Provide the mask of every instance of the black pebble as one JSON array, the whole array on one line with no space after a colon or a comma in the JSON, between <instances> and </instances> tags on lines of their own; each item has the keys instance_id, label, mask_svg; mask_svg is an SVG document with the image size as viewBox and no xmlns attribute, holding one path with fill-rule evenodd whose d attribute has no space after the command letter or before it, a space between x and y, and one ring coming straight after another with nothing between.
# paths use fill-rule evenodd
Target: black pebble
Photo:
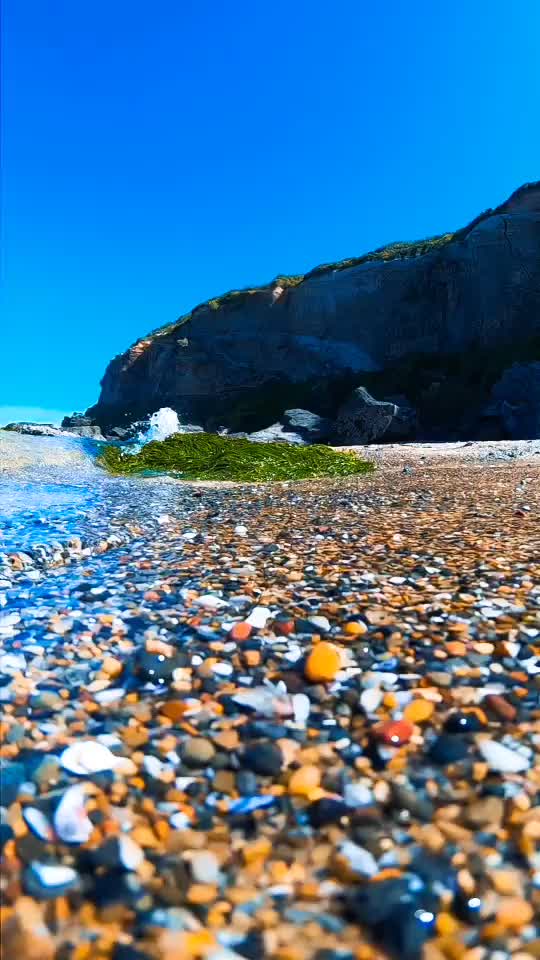
<instances>
[{"instance_id":1,"label":"black pebble","mask_svg":"<svg viewBox=\"0 0 540 960\"><path fill-rule=\"evenodd\" d=\"M12 828L6 823L2 823L0 826L0 850L2 850L7 842L13 838L14 834Z\"/></svg>"},{"instance_id":2,"label":"black pebble","mask_svg":"<svg viewBox=\"0 0 540 960\"><path fill-rule=\"evenodd\" d=\"M476 713L465 713L457 711L449 715L444 725L444 730L448 733L454 734L475 733L483 729L484 725Z\"/></svg>"},{"instance_id":3,"label":"black pebble","mask_svg":"<svg viewBox=\"0 0 540 960\"><path fill-rule=\"evenodd\" d=\"M281 771L283 760L283 756L280 749L275 745L271 743L262 742L246 748L242 758L242 762L244 767L262 776L277 776Z\"/></svg>"},{"instance_id":4,"label":"black pebble","mask_svg":"<svg viewBox=\"0 0 540 960\"><path fill-rule=\"evenodd\" d=\"M120 944L116 944L114 948L111 960L151 960L150 955L131 946Z\"/></svg>"},{"instance_id":5,"label":"black pebble","mask_svg":"<svg viewBox=\"0 0 540 960\"><path fill-rule=\"evenodd\" d=\"M433 743L428 753L429 759L434 763L440 765L445 765L459 762L463 760L467 757L469 749L469 744L463 739L454 735L445 734L441 734Z\"/></svg>"},{"instance_id":6,"label":"black pebble","mask_svg":"<svg viewBox=\"0 0 540 960\"><path fill-rule=\"evenodd\" d=\"M351 808L341 801L330 798L322 798L311 803L307 809L307 816L312 827L319 828L330 824L337 823L345 816L350 816L351 812Z\"/></svg>"},{"instance_id":7,"label":"black pebble","mask_svg":"<svg viewBox=\"0 0 540 960\"><path fill-rule=\"evenodd\" d=\"M21 785L26 781L26 774L24 764L15 762L0 766L1 798L2 806L8 807L16 801Z\"/></svg>"}]
</instances>

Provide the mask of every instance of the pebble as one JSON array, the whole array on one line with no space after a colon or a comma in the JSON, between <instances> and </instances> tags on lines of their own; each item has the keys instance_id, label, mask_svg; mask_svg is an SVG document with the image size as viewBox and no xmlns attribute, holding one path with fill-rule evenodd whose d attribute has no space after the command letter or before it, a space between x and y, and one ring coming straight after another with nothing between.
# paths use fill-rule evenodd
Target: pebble
<instances>
[{"instance_id":1,"label":"pebble","mask_svg":"<svg viewBox=\"0 0 540 960\"><path fill-rule=\"evenodd\" d=\"M187 765L191 767L198 767L205 766L211 763L215 755L215 749L212 743L207 739L200 737L189 737L182 746L182 758Z\"/></svg>"},{"instance_id":2,"label":"pebble","mask_svg":"<svg viewBox=\"0 0 540 960\"><path fill-rule=\"evenodd\" d=\"M332 644L323 641L314 646L308 655L305 666L305 674L307 679L313 683L323 683L333 681L341 668L342 662L341 654L338 648Z\"/></svg>"},{"instance_id":3,"label":"pebble","mask_svg":"<svg viewBox=\"0 0 540 960\"><path fill-rule=\"evenodd\" d=\"M242 764L248 770L259 775L273 777L279 775L283 764L283 755L281 749L271 742L261 742L247 748L244 752L242 758Z\"/></svg>"},{"instance_id":4,"label":"pebble","mask_svg":"<svg viewBox=\"0 0 540 960\"><path fill-rule=\"evenodd\" d=\"M298 796L308 796L319 786L321 778L321 772L318 766L312 765L306 765L293 772L288 784L289 793Z\"/></svg>"},{"instance_id":5,"label":"pebble","mask_svg":"<svg viewBox=\"0 0 540 960\"><path fill-rule=\"evenodd\" d=\"M0 676L3 803L1 815L3 930L11 923L13 955L36 960L139 960L271 958L275 960L420 960L531 960L540 918L537 803L539 750L540 569L534 539L514 511L515 475L531 475L532 465L494 461L488 468L435 467L428 457L413 475L382 469L360 480L217 490L155 480L123 481L118 539L100 523L100 550L62 557L62 542L53 549L37 579L28 578L39 552L0 561L0 577L8 580L0 604L18 616L5 623ZM538 505L540 494L532 481L526 490ZM124 516L135 531L123 540Z\"/></svg>"},{"instance_id":6,"label":"pebble","mask_svg":"<svg viewBox=\"0 0 540 960\"><path fill-rule=\"evenodd\" d=\"M501 720L512 721L517 717L517 710L515 706L510 703L502 696L495 694L488 694L484 701L487 708L494 712Z\"/></svg>"},{"instance_id":7,"label":"pebble","mask_svg":"<svg viewBox=\"0 0 540 960\"><path fill-rule=\"evenodd\" d=\"M389 721L379 725L375 729L376 736L384 743L394 746L401 746L409 741L414 731L412 724L407 720L398 720L394 721Z\"/></svg>"},{"instance_id":8,"label":"pebble","mask_svg":"<svg viewBox=\"0 0 540 960\"><path fill-rule=\"evenodd\" d=\"M530 762L523 755L499 742L492 740L481 740L478 744L479 751L491 770L501 773L517 774L525 771L530 767Z\"/></svg>"},{"instance_id":9,"label":"pebble","mask_svg":"<svg viewBox=\"0 0 540 960\"><path fill-rule=\"evenodd\" d=\"M107 747L95 741L88 740L76 742L64 750L60 757L60 765L69 772L78 775L86 775L113 770L117 763L117 759Z\"/></svg>"},{"instance_id":10,"label":"pebble","mask_svg":"<svg viewBox=\"0 0 540 960\"><path fill-rule=\"evenodd\" d=\"M217 885L220 878L220 874L219 863L215 855L210 851L193 851L186 854L190 867L192 876L195 883L209 885Z\"/></svg>"}]
</instances>

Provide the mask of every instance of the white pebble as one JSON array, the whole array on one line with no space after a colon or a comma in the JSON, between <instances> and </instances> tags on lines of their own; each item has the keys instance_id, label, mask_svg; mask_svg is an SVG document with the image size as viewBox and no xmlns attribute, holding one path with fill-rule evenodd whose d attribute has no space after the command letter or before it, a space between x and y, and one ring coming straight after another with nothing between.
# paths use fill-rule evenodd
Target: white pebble
<instances>
[{"instance_id":1,"label":"white pebble","mask_svg":"<svg viewBox=\"0 0 540 960\"><path fill-rule=\"evenodd\" d=\"M363 690L360 696L360 703L363 709L368 713L374 713L380 705L383 699L383 693L378 687L372 687L365 690Z\"/></svg>"},{"instance_id":2,"label":"white pebble","mask_svg":"<svg viewBox=\"0 0 540 960\"><path fill-rule=\"evenodd\" d=\"M234 529L234 533L238 536L239 536L243 537L247 535L248 531L247 527L245 525L239 524Z\"/></svg>"},{"instance_id":3,"label":"white pebble","mask_svg":"<svg viewBox=\"0 0 540 960\"><path fill-rule=\"evenodd\" d=\"M369 805L373 804L373 794L370 788L359 782L357 783L350 783L346 784L343 793L343 797L346 804L351 807L357 807Z\"/></svg>"},{"instance_id":4,"label":"white pebble","mask_svg":"<svg viewBox=\"0 0 540 960\"><path fill-rule=\"evenodd\" d=\"M353 871L364 876L370 877L375 875L378 871L378 866L377 862L371 853L366 849L350 841L346 841L340 846L340 851L349 863Z\"/></svg>"},{"instance_id":5,"label":"white pebble","mask_svg":"<svg viewBox=\"0 0 540 960\"><path fill-rule=\"evenodd\" d=\"M214 595L210 594L206 594L198 598L195 602L197 605L201 606L206 609L218 609L227 605L224 600Z\"/></svg>"},{"instance_id":6,"label":"white pebble","mask_svg":"<svg viewBox=\"0 0 540 960\"><path fill-rule=\"evenodd\" d=\"M493 740L481 740L478 745L481 754L491 770L503 773L519 773L528 769L530 764L527 759L515 751Z\"/></svg>"},{"instance_id":7,"label":"white pebble","mask_svg":"<svg viewBox=\"0 0 540 960\"><path fill-rule=\"evenodd\" d=\"M77 878L77 874L72 868L62 865L55 865L33 862L30 867L36 875L43 886L51 888L63 886L74 882Z\"/></svg>"},{"instance_id":8,"label":"white pebble","mask_svg":"<svg viewBox=\"0 0 540 960\"><path fill-rule=\"evenodd\" d=\"M271 612L269 608L261 606L258 606L253 609L248 617L247 617L245 622L256 629L262 629L265 627L268 620L271 616Z\"/></svg>"},{"instance_id":9,"label":"white pebble","mask_svg":"<svg viewBox=\"0 0 540 960\"><path fill-rule=\"evenodd\" d=\"M124 868L130 871L136 871L144 859L144 854L141 848L131 837L124 835L120 835L119 840L119 856Z\"/></svg>"},{"instance_id":10,"label":"white pebble","mask_svg":"<svg viewBox=\"0 0 540 960\"><path fill-rule=\"evenodd\" d=\"M77 742L66 748L60 756L60 763L63 768L74 774L81 775L102 772L114 769L119 761L105 745L90 740Z\"/></svg>"},{"instance_id":11,"label":"white pebble","mask_svg":"<svg viewBox=\"0 0 540 960\"><path fill-rule=\"evenodd\" d=\"M309 618L309 622L318 628L325 633L330 631L331 627L329 620L324 616L320 616L316 615Z\"/></svg>"}]
</instances>

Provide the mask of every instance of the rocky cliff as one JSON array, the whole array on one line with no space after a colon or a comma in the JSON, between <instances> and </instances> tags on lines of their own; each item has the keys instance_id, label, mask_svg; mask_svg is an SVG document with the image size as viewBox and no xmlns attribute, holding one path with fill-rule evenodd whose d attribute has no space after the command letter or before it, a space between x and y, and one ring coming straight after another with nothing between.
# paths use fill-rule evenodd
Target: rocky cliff
<instances>
[{"instance_id":1,"label":"rocky cliff","mask_svg":"<svg viewBox=\"0 0 540 960\"><path fill-rule=\"evenodd\" d=\"M396 243L360 258L319 267L303 277L279 277L265 287L233 292L195 308L188 316L141 339L123 354L114 358L106 370L98 403L89 412L105 429L141 417L162 406L172 406L182 419L205 424L209 429L222 425L253 429L267 425L286 406L304 406L324 414L332 413L350 388L364 383L379 393L401 393L418 403L419 383L428 395L422 401L429 410L446 409L440 393L453 385L452 371L465 365L467 385L484 380L486 366L495 381L508 361L540 358L532 355L540 342L540 181L520 188L502 205L483 214L462 230L417 243ZM471 398L467 395L455 397L456 423L463 424L464 406ZM438 431L435 412L431 430ZM462 392L463 374L457 377Z\"/></svg>"}]
</instances>

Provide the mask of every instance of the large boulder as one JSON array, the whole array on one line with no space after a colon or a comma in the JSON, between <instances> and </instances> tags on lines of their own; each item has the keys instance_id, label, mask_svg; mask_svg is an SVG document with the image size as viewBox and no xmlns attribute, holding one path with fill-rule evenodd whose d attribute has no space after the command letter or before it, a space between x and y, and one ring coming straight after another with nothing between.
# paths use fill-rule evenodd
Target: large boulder
<instances>
[{"instance_id":1,"label":"large boulder","mask_svg":"<svg viewBox=\"0 0 540 960\"><path fill-rule=\"evenodd\" d=\"M406 395L395 395L387 396L383 399L388 403L392 403L397 407L397 411L384 434L384 442L404 442L411 441L417 438L420 427L418 413L416 409L408 400Z\"/></svg>"},{"instance_id":2,"label":"large boulder","mask_svg":"<svg viewBox=\"0 0 540 960\"><path fill-rule=\"evenodd\" d=\"M323 443L329 439L332 434L334 425L332 420L318 415L307 410L296 408L294 409L286 410L281 419L285 429L298 435L308 443Z\"/></svg>"},{"instance_id":3,"label":"large boulder","mask_svg":"<svg viewBox=\"0 0 540 960\"><path fill-rule=\"evenodd\" d=\"M508 437L515 440L540 438L540 362L532 363L517 363L506 370L492 389L491 402L488 412L499 416Z\"/></svg>"},{"instance_id":4,"label":"large boulder","mask_svg":"<svg viewBox=\"0 0 540 960\"><path fill-rule=\"evenodd\" d=\"M373 442L379 439L384 435L398 411L397 405L391 402L379 401L372 397L364 387L360 386L354 390L350 397L338 410L335 426L334 443L341 444L361 445Z\"/></svg>"},{"instance_id":5,"label":"large boulder","mask_svg":"<svg viewBox=\"0 0 540 960\"><path fill-rule=\"evenodd\" d=\"M293 431L288 431L283 424L278 422L262 430L257 431L247 435L248 439L253 442L270 443L279 442L300 445L307 445L308 441L304 439L301 435ZM235 434L231 436L240 436L243 434Z\"/></svg>"},{"instance_id":6,"label":"large boulder","mask_svg":"<svg viewBox=\"0 0 540 960\"><path fill-rule=\"evenodd\" d=\"M82 437L88 438L103 439L101 429L91 417L80 413L74 413L73 415L64 417L62 421L62 429L66 431Z\"/></svg>"}]
</instances>

